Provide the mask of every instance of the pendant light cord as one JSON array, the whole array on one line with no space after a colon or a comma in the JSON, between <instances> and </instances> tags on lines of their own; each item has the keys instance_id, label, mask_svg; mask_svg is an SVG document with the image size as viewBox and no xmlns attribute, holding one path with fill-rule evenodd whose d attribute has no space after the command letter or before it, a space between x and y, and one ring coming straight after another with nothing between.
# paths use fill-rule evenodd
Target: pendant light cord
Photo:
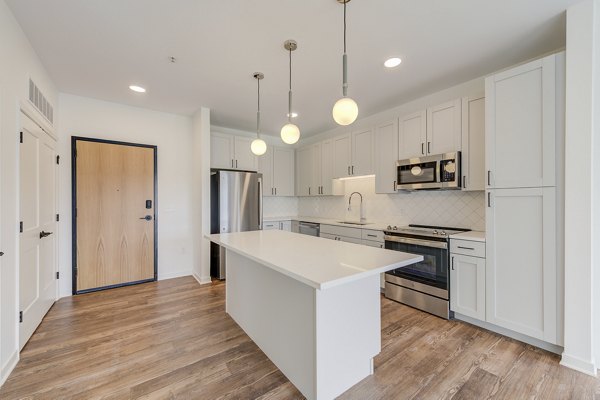
<instances>
[{"instance_id":1,"label":"pendant light cord","mask_svg":"<svg viewBox=\"0 0 600 400\"><path fill-rule=\"evenodd\" d=\"M288 110L288 120L291 124L292 118L292 51L290 46L289 55L289 89Z\"/></svg>"},{"instance_id":2,"label":"pendant light cord","mask_svg":"<svg viewBox=\"0 0 600 400\"><path fill-rule=\"evenodd\" d=\"M257 89L258 87L257 94L257 138L260 138L260 79L257 79Z\"/></svg>"},{"instance_id":3,"label":"pendant light cord","mask_svg":"<svg viewBox=\"0 0 600 400\"><path fill-rule=\"evenodd\" d=\"M345 1L344 4L343 24L343 41L344 55L346 52L346 5L347 1Z\"/></svg>"},{"instance_id":4,"label":"pendant light cord","mask_svg":"<svg viewBox=\"0 0 600 400\"><path fill-rule=\"evenodd\" d=\"M344 49L343 54L343 84L342 88L343 93L343 97L347 97L347 90L348 86L347 79L347 65L346 42L346 5L349 0L345 0L343 4L344 8L343 21L343 45Z\"/></svg>"}]
</instances>

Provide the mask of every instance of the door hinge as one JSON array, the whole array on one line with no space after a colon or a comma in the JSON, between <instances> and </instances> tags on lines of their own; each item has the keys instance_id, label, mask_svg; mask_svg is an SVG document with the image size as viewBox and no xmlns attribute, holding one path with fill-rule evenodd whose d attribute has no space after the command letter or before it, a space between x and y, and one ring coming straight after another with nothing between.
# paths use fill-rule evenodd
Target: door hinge
<instances>
[{"instance_id":1,"label":"door hinge","mask_svg":"<svg viewBox=\"0 0 600 400\"><path fill-rule=\"evenodd\" d=\"M23 233L23 221L20 221L19 226L20 233Z\"/></svg>"},{"instance_id":2,"label":"door hinge","mask_svg":"<svg viewBox=\"0 0 600 400\"><path fill-rule=\"evenodd\" d=\"M56 221L59 222L60 220L60 218L59 214L56 214Z\"/></svg>"},{"instance_id":3,"label":"door hinge","mask_svg":"<svg viewBox=\"0 0 600 400\"><path fill-rule=\"evenodd\" d=\"M56 164L60 164L60 155L57 155L56 158Z\"/></svg>"},{"instance_id":4,"label":"door hinge","mask_svg":"<svg viewBox=\"0 0 600 400\"><path fill-rule=\"evenodd\" d=\"M60 279L60 273L58 270L56 273L56 279Z\"/></svg>"},{"instance_id":5,"label":"door hinge","mask_svg":"<svg viewBox=\"0 0 600 400\"><path fill-rule=\"evenodd\" d=\"M23 311L19 311L19 323L22 323L23 321Z\"/></svg>"},{"instance_id":6,"label":"door hinge","mask_svg":"<svg viewBox=\"0 0 600 400\"><path fill-rule=\"evenodd\" d=\"M20 143L23 143L24 139L23 138L23 133L21 130L20 134L19 139L20 137L19 141L20 139Z\"/></svg>"}]
</instances>

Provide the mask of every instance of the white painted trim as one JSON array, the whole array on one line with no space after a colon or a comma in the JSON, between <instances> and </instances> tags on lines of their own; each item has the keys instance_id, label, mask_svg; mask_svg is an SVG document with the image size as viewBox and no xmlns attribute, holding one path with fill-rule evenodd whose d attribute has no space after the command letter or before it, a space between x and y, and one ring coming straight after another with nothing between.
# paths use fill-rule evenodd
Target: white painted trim
<instances>
[{"instance_id":1,"label":"white painted trim","mask_svg":"<svg viewBox=\"0 0 600 400\"><path fill-rule=\"evenodd\" d=\"M194 272L192 275L198 282L201 285L208 284L212 282L210 276L201 277L199 276Z\"/></svg>"},{"instance_id":2,"label":"white painted trim","mask_svg":"<svg viewBox=\"0 0 600 400\"><path fill-rule=\"evenodd\" d=\"M583 373L597 378L597 369L594 363L588 361L582 360L576 357L568 355L563 352L561 358L560 364L566 367Z\"/></svg>"},{"instance_id":3,"label":"white painted trim","mask_svg":"<svg viewBox=\"0 0 600 400\"><path fill-rule=\"evenodd\" d=\"M159 272L157 281L160 281L168 279L178 278L179 277L188 276L192 275L192 271L178 271L176 272L166 273L162 273L162 274Z\"/></svg>"},{"instance_id":4,"label":"white painted trim","mask_svg":"<svg viewBox=\"0 0 600 400\"><path fill-rule=\"evenodd\" d=\"M525 343L542 349L559 355L563 352L563 347L559 346L516 332L510 330L484 321L478 320L455 312L455 319L468 323L499 334Z\"/></svg>"},{"instance_id":5,"label":"white painted trim","mask_svg":"<svg viewBox=\"0 0 600 400\"><path fill-rule=\"evenodd\" d=\"M0 373L0 387L4 384L17 364L19 360L19 351L15 350L11 356L3 367Z\"/></svg>"}]
</instances>

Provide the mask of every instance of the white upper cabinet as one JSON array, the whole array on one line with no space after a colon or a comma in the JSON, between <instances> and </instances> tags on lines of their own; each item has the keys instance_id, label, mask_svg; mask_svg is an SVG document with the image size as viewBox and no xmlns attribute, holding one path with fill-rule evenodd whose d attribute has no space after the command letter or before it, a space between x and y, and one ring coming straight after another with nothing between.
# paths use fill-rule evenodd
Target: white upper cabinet
<instances>
[{"instance_id":1,"label":"white upper cabinet","mask_svg":"<svg viewBox=\"0 0 600 400\"><path fill-rule=\"evenodd\" d=\"M231 135L216 132L211 134L211 168L220 169L229 169L249 171L258 171L258 159L251 151L250 145L254 138Z\"/></svg>"},{"instance_id":2,"label":"white upper cabinet","mask_svg":"<svg viewBox=\"0 0 600 400\"><path fill-rule=\"evenodd\" d=\"M294 196L295 192L294 187L294 150L291 148L285 148L273 147L273 183L274 191L276 196Z\"/></svg>"},{"instance_id":3,"label":"white upper cabinet","mask_svg":"<svg viewBox=\"0 0 600 400\"><path fill-rule=\"evenodd\" d=\"M321 160L320 165L321 169L320 174L321 172L321 195L333 195L333 189L334 170L333 157L333 140L329 139L321 142Z\"/></svg>"},{"instance_id":4,"label":"white upper cabinet","mask_svg":"<svg viewBox=\"0 0 600 400\"><path fill-rule=\"evenodd\" d=\"M465 97L462 100L462 191L481 191L485 190L485 102L485 96L482 94L473 96Z\"/></svg>"},{"instance_id":5,"label":"white upper cabinet","mask_svg":"<svg viewBox=\"0 0 600 400\"><path fill-rule=\"evenodd\" d=\"M369 175L374 173L374 133L373 129L367 129L353 132L333 138L333 166L334 178L353 176Z\"/></svg>"},{"instance_id":6,"label":"white upper cabinet","mask_svg":"<svg viewBox=\"0 0 600 400\"><path fill-rule=\"evenodd\" d=\"M263 196L267 197L276 196L294 196L295 192L294 181L294 150L290 148L284 148L268 146L266 153L258 158L259 167L258 172L263 173Z\"/></svg>"},{"instance_id":7,"label":"white upper cabinet","mask_svg":"<svg viewBox=\"0 0 600 400\"><path fill-rule=\"evenodd\" d=\"M235 168L240 170L249 171L257 171L258 167L258 161L256 156L252 153L251 148L251 144L254 138L235 136L234 139Z\"/></svg>"},{"instance_id":8,"label":"white upper cabinet","mask_svg":"<svg viewBox=\"0 0 600 400\"><path fill-rule=\"evenodd\" d=\"M258 158L258 172L263 175L263 196L266 197L274 196L273 171L273 147L269 146L268 145L266 153L259 157Z\"/></svg>"},{"instance_id":9,"label":"white upper cabinet","mask_svg":"<svg viewBox=\"0 0 600 400\"><path fill-rule=\"evenodd\" d=\"M458 151L461 149L461 121L462 117L461 108L461 98L456 100L432 107L427 110L427 142L425 146L427 155L432 155Z\"/></svg>"},{"instance_id":10,"label":"white upper cabinet","mask_svg":"<svg viewBox=\"0 0 600 400\"><path fill-rule=\"evenodd\" d=\"M308 196L312 194L312 182L314 174L313 171L314 165L313 146L311 145L297 150L297 163L296 174L297 178L296 193L297 196Z\"/></svg>"},{"instance_id":11,"label":"white upper cabinet","mask_svg":"<svg viewBox=\"0 0 600 400\"><path fill-rule=\"evenodd\" d=\"M352 161L350 173L354 176L369 175L374 173L374 130L371 129L352 132Z\"/></svg>"},{"instance_id":12,"label":"white upper cabinet","mask_svg":"<svg viewBox=\"0 0 600 400\"><path fill-rule=\"evenodd\" d=\"M310 195L313 196L321 195L322 187L322 145L319 141L319 143L313 144L312 147L313 166L312 171L311 186Z\"/></svg>"},{"instance_id":13,"label":"white upper cabinet","mask_svg":"<svg viewBox=\"0 0 600 400\"><path fill-rule=\"evenodd\" d=\"M211 133L211 168L220 169L230 169L234 168L234 138L232 135L217 133Z\"/></svg>"},{"instance_id":14,"label":"white upper cabinet","mask_svg":"<svg viewBox=\"0 0 600 400\"><path fill-rule=\"evenodd\" d=\"M352 138L350 133L333 138L333 168L334 178L347 177L351 175L351 166Z\"/></svg>"},{"instance_id":15,"label":"white upper cabinet","mask_svg":"<svg viewBox=\"0 0 600 400\"><path fill-rule=\"evenodd\" d=\"M556 85L556 55L552 55L486 78L486 168L489 174L487 186L491 188L530 187L555 186L555 161L556 113L555 109Z\"/></svg>"},{"instance_id":16,"label":"white upper cabinet","mask_svg":"<svg viewBox=\"0 0 600 400\"><path fill-rule=\"evenodd\" d=\"M427 114L426 109L415 113L400 117L399 121L398 158L399 160L425 156L426 152L425 146L427 141Z\"/></svg>"},{"instance_id":17,"label":"white upper cabinet","mask_svg":"<svg viewBox=\"0 0 600 400\"><path fill-rule=\"evenodd\" d=\"M378 125L375 129L374 139L375 153L375 187L376 193L396 193L397 168L396 163L398 159L398 121L394 120L389 122Z\"/></svg>"}]
</instances>

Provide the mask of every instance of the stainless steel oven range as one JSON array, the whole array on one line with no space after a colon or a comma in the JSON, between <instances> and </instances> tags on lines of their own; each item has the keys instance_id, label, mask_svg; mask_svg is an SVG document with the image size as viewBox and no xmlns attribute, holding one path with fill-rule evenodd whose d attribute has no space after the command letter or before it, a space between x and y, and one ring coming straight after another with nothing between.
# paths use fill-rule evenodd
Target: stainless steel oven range
<instances>
[{"instance_id":1,"label":"stainless steel oven range","mask_svg":"<svg viewBox=\"0 0 600 400\"><path fill-rule=\"evenodd\" d=\"M422 255L425 259L421 262L391 271L385 274L385 297L447 319L451 318L449 306L449 236L469 229L450 228L420 225L410 225L405 227L388 226L384 232L385 248L387 249Z\"/></svg>"}]
</instances>

